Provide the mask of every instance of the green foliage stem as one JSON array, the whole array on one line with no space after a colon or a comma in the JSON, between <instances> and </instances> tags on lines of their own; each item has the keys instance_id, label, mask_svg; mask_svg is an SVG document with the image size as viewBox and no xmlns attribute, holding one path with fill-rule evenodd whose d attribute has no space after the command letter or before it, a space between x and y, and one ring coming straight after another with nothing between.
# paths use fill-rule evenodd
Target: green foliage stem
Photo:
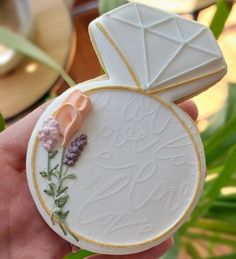
<instances>
[{"instance_id":1,"label":"green foliage stem","mask_svg":"<svg viewBox=\"0 0 236 259\"><path fill-rule=\"evenodd\" d=\"M212 31L216 39L218 39L222 32L224 28L226 22L229 16L233 5L233 1L225 0L218 0L217 3L217 9L210 26L210 28Z\"/></svg>"},{"instance_id":2,"label":"green foliage stem","mask_svg":"<svg viewBox=\"0 0 236 259\"><path fill-rule=\"evenodd\" d=\"M0 114L0 132L4 130L5 128L5 121L1 113Z\"/></svg>"},{"instance_id":3,"label":"green foliage stem","mask_svg":"<svg viewBox=\"0 0 236 259\"><path fill-rule=\"evenodd\" d=\"M25 38L1 26L0 27L0 43L12 49L41 63L47 66L55 71L60 74L63 79L67 82L69 86L71 86L75 85L75 83L64 70L61 66L56 63L50 56L34 44Z\"/></svg>"},{"instance_id":4,"label":"green foliage stem","mask_svg":"<svg viewBox=\"0 0 236 259\"><path fill-rule=\"evenodd\" d=\"M127 3L127 1L125 0L100 0L99 3L99 10L100 14L102 14L114 9L115 9L115 8Z\"/></svg>"}]
</instances>

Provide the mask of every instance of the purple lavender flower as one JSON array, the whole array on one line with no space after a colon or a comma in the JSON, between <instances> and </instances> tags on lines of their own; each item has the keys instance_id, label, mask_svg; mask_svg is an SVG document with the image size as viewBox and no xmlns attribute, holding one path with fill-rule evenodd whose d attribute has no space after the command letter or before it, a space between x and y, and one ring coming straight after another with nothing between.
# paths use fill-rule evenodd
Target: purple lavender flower
<instances>
[{"instance_id":1,"label":"purple lavender flower","mask_svg":"<svg viewBox=\"0 0 236 259\"><path fill-rule=\"evenodd\" d=\"M47 151L51 151L56 145L59 141L60 135L59 124L53 117L49 117L46 121L44 121L42 129L39 131L38 136L39 139L42 143L44 147Z\"/></svg>"},{"instance_id":2,"label":"purple lavender flower","mask_svg":"<svg viewBox=\"0 0 236 259\"><path fill-rule=\"evenodd\" d=\"M73 141L71 143L65 155L63 162L66 165L70 167L73 167L79 158L83 150L87 143L87 136L86 134L82 134L81 136L77 138Z\"/></svg>"}]
</instances>

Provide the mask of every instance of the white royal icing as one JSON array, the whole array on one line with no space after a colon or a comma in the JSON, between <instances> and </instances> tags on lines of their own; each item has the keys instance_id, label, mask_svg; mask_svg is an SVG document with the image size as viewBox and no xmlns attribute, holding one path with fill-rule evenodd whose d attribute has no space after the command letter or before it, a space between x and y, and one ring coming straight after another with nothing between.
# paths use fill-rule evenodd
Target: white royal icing
<instances>
[{"instance_id":1,"label":"white royal icing","mask_svg":"<svg viewBox=\"0 0 236 259\"><path fill-rule=\"evenodd\" d=\"M205 162L204 153L200 137L192 121L174 102L207 88L220 79L226 73L226 64L218 46L209 30L202 25L179 16L138 4L128 4L100 17L91 23L90 31L101 62L108 75L106 80L83 83L70 89L59 97L48 107L39 120L32 134L27 155L27 173L30 190L41 215L52 229L71 243L94 252L112 254L128 254L143 251L161 243L174 233L188 218L195 206L201 193L205 176ZM64 209L69 211L66 221L70 230L77 234L78 242L70 234L64 235L57 223L53 225L47 212L53 209L52 199L42 191L47 187L47 181L38 173L46 169L47 153L40 142L35 148L35 141L44 121L48 119L74 89L80 89L91 98L93 108L72 140L83 134L88 134L88 143L75 166L68 169L68 173L73 173L77 176L74 181L66 180L69 198ZM60 163L61 148L52 162L52 164Z\"/></svg>"}]
</instances>

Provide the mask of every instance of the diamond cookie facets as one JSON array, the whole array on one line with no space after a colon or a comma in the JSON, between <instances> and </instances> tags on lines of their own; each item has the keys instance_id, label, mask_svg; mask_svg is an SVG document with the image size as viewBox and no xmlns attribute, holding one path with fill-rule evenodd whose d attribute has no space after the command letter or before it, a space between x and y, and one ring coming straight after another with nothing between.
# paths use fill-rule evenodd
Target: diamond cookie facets
<instances>
[{"instance_id":1,"label":"diamond cookie facets","mask_svg":"<svg viewBox=\"0 0 236 259\"><path fill-rule=\"evenodd\" d=\"M73 167L79 158L83 150L87 143L87 136L86 134L82 134L81 136L77 138L73 141L72 142L67 151L65 155L65 157L63 161L64 164L70 167Z\"/></svg>"}]
</instances>

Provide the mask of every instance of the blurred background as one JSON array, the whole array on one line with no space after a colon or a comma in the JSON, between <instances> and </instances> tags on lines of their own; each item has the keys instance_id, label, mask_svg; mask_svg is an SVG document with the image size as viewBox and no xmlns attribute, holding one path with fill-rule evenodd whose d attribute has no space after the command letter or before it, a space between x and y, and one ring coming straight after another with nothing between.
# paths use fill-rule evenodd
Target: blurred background
<instances>
[{"instance_id":1,"label":"blurred background","mask_svg":"<svg viewBox=\"0 0 236 259\"><path fill-rule=\"evenodd\" d=\"M99 15L128 2L124 0L39 0L0 0L0 131L22 117L47 100L56 97L73 85L101 75L102 71L88 36L88 24ZM214 87L194 98L199 108L199 118L197 123L205 148L208 172L203 195L197 207L189 220L175 235L175 245L167 255L162 258L167 259L183 258L236 259L236 5L234 0L131 0L133 2L139 2L166 10L178 13L190 19L194 19L210 27L222 50L228 64L229 71L225 78ZM85 251L80 251L76 254L67 255L67 259L77 259L85 257L92 253Z\"/></svg>"}]
</instances>

